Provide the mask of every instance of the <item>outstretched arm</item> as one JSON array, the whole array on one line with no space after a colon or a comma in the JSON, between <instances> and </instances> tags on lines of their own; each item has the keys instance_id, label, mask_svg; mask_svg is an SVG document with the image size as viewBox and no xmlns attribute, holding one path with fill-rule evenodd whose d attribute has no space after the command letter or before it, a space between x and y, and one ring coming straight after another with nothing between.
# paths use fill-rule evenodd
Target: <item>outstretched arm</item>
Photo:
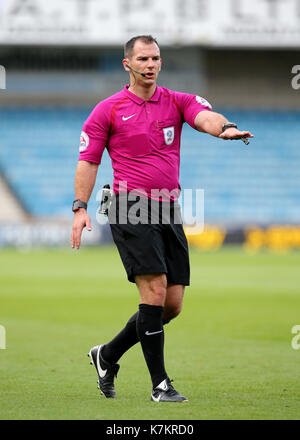
<instances>
[{"instance_id":1,"label":"outstretched arm","mask_svg":"<svg viewBox=\"0 0 300 440\"><path fill-rule=\"evenodd\" d=\"M203 110L204 111L199 112L194 120L195 128L199 131L207 133L213 136L218 137L225 140L232 139L253 138L254 136L248 131L241 131L236 128L227 128L223 133L222 130L223 124L229 121L221 114L215 112Z\"/></svg>"}]
</instances>

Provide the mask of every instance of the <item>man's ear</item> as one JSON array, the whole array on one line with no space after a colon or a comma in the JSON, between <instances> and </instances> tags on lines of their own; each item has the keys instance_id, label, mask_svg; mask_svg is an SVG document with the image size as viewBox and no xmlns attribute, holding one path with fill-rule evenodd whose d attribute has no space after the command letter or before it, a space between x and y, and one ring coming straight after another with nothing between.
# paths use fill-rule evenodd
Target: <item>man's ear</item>
<instances>
[{"instance_id":1,"label":"man's ear","mask_svg":"<svg viewBox=\"0 0 300 440\"><path fill-rule=\"evenodd\" d=\"M125 70L125 71L130 72L130 71L129 67L126 66L130 64L128 63L130 63L128 58L126 58L122 60L123 66Z\"/></svg>"}]
</instances>

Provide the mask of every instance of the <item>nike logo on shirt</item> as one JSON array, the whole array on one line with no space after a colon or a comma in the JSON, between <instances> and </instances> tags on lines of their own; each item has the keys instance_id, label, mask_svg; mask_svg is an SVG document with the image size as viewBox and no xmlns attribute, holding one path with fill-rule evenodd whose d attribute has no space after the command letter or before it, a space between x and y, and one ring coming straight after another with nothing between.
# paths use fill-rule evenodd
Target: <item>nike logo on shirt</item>
<instances>
[{"instance_id":1,"label":"nike logo on shirt","mask_svg":"<svg viewBox=\"0 0 300 440\"><path fill-rule=\"evenodd\" d=\"M134 116L136 115L134 114L132 115L131 115L127 117L123 116L122 119L124 121L128 120L129 119Z\"/></svg>"},{"instance_id":2,"label":"nike logo on shirt","mask_svg":"<svg viewBox=\"0 0 300 440\"><path fill-rule=\"evenodd\" d=\"M148 335L152 335L157 334L163 332L163 330L161 330L159 331L152 332L146 331L145 334Z\"/></svg>"}]
</instances>

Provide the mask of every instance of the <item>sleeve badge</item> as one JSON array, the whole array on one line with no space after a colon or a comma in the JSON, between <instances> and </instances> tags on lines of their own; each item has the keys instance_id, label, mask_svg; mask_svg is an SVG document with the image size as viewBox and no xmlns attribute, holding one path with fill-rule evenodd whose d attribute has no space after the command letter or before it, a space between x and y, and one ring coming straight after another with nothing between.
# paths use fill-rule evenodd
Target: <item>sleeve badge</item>
<instances>
[{"instance_id":1,"label":"sleeve badge","mask_svg":"<svg viewBox=\"0 0 300 440\"><path fill-rule=\"evenodd\" d=\"M89 144L89 136L83 131L82 130L80 137L79 153L85 151Z\"/></svg>"},{"instance_id":2,"label":"sleeve badge","mask_svg":"<svg viewBox=\"0 0 300 440\"><path fill-rule=\"evenodd\" d=\"M210 103L205 99L197 95L196 96L196 101L199 103L203 106L210 107L208 108L212 109L212 107Z\"/></svg>"}]
</instances>

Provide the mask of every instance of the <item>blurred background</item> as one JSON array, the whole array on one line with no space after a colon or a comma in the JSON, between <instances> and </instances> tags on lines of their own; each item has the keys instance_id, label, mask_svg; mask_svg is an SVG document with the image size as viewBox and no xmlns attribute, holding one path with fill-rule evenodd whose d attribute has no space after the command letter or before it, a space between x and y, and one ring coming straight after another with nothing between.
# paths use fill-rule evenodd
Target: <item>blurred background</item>
<instances>
[{"instance_id":1,"label":"blurred background","mask_svg":"<svg viewBox=\"0 0 300 440\"><path fill-rule=\"evenodd\" d=\"M300 78L296 77L300 69L300 4L298 0L184 0L112 0L108 2L92 0L0 0L0 63L1 67L0 112L0 246L68 245L72 218L71 205L74 198L73 182L78 156L79 137L84 120L99 101L120 90L129 80L122 66L123 44L134 35L151 33L160 43L163 66L158 85L206 97L216 112L221 112L242 129L249 130L256 136L247 147L240 141L226 142L195 132L185 123L182 137L181 188L204 189L204 233L189 237L191 243L201 248L217 248L226 243L240 243L252 251L266 246L277 251L300 247L300 149ZM108 243L111 239L107 225L99 225L96 219L99 191L106 182L112 184L112 171L109 157L106 151L88 209L95 227L93 233L84 235L85 244Z\"/></svg>"}]
</instances>

